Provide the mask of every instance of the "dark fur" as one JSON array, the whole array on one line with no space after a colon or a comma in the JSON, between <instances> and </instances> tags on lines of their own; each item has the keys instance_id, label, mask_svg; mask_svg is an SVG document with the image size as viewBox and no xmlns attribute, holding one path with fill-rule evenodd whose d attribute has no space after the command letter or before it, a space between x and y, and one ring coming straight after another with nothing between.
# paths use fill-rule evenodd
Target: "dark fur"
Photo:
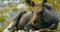
<instances>
[{"instance_id":1,"label":"dark fur","mask_svg":"<svg viewBox=\"0 0 60 32\"><path fill-rule=\"evenodd\" d=\"M26 11L20 11L20 13L12 20L15 21L16 21L16 28L17 26L19 22L19 21L24 14L28 12Z\"/></svg>"},{"instance_id":2,"label":"dark fur","mask_svg":"<svg viewBox=\"0 0 60 32\"><path fill-rule=\"evenodd\" d=\"M24 26L29 22L33 15L32 16L32 12L28 12L22 16L18 24L18 27L16 27L20 30L23 30Z\"/></svg>"},{"instance_id":3,"label":"dark fur","mask_svg":"<svg viewBox=\"0 0 60 32\"><path fill-rule=\"evenodd\" d=\"M18 29L25 30L29 32L29 30L33 29L32 30L39 30L39 29L44 29L45 28L54 30L57 29L57 25L58 25L58 18L54 11L52 10L52 7L48 5L45 4L43 4L43 11L40 12L37 12L37 15L35 15L36 17L33 17L32 19L34 19L33 21L31 20L31 21L26 21L28 19L30 20L31 18L28 17L28 18L26 18L26 19L25 18L26 16L29 16L27 15L25 16L25 17L22 17L23 19L19 21L19 24L18 24ZM30 0L29 1L26 0L27 2L26 2L28 5L32 5L32 4L30 4L32 2L28 3ZM33 6L35 6L35 4ZM29 15L31 15L29 14ZM36 18L36 17L38 17ZM50 27L50 26L52 26ZM33 12L34 13L34 12ZM24 20L25 19L25 20ZM22 21L23 20L23 21ZM53 25L54 24L54 25ZM55 27L54 27L55 26ZM54 27L54 28L53 27Z\"/></svg>"}]
</instances>

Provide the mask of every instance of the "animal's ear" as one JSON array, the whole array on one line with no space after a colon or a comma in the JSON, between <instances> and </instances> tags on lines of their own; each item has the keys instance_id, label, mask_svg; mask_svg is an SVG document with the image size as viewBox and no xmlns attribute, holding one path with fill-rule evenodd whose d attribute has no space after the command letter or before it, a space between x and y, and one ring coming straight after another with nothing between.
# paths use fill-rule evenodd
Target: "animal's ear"
<instances>
[{"instance_id":1,"label":"animal's ear","mask_svg":"<svg viewBox=\"0 0 60 32\"><path fill-rule=\"evenodd\" d=\"M43 0L43 3L47 3L48 0Z\"/></svg>"},{"instance_id":2,"label":"animal's ear","mask_svg":"<svg viewBox=\"0 0 60 32\"><path fill-rule=\"evenodd\" d=\"M27 4L33 7L35 6L35 3L33 1L29 0L25 0Z\"/></svg>"}]
</instances>

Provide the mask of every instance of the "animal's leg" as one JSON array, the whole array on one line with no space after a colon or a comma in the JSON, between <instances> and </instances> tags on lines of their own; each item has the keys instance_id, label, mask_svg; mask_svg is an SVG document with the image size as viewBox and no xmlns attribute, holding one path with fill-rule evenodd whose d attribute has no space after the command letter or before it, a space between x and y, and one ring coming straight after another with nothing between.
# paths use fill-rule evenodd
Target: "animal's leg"
<instances>
[{"instance_id":1,"label":"animal's leg","mask_svg":"<svg viewBox=\"0 0 60 32\"><path fill-rule=\"evenodd\" d=\"M33 16L31 12L27 12L27 13L23 15L18 24L18 27L17 28L21 30L23 29L25 25L29 22L32 17Z\"/></svg>"},{"instance_id":2,"label":"animal's leg","mask_svg":"<svg viewBox=\"0 0 60 32\"><path fill-rule=\"evenodd\" d=\"M33 26L31 21L30 21L25 25L24 30L28 32L31 30L34 31L35 29L35 27Z\"/></svg>"}]
</instances>

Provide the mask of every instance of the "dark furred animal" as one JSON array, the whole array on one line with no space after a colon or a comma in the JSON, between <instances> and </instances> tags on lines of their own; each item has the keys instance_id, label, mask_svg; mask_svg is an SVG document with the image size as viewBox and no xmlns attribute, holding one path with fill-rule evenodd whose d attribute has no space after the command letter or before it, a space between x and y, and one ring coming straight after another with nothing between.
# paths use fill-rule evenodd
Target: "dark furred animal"
<instances>
[{"instance_id":1,"label":"dark furred animal","mask_svg":"<svg viewBox=\"0 0 60 32\"><path fill-rule=\"evenodd\" d=\"M56 30L57 28L58 22L58 18L56 13L52 10L50 10L43 6L42 8L44 9L41 10L39 9L35 11L37 12L33 13L33 17L31 21L27 22L29 23L25 25L24 30L27 30L25 31L29 32L29 30L36 30L43 29L48 28L46 29Z\"/></svg>"},{"instance_id":2,"label":"dark furred animal","mask_svg":"<svg viewBox=\"0 0 60 32\"><path fill-rule=\"evenodd\" d=\"M32 12L28 12L22 16L18 24L17 29L19 29L19 30L23 30L24 27L25 27L26 24L30 22L30 20L33 15L33 13L35 13L34 10L36 10L37 11L39 9L40 11L41 7L38 7L38 9L37 9L34 7L33 9L34 9L32 14ZM45 5L45 6L48 6L48 5ZM36 6L38 6L37 4ZM40 8L40 9L39 8ZM48 8L49 9L49 8ZM51 9L51 8L50 8Z\"/></svg>"},{"instance_id":3,"label":"dark furred animal","mask_svg":"<svg viewBox=\"0 0 60 32\"><path fill-rule=\"evenodd\" d=\"M57 14L54 11L51 6L48 5L46 5L47 0L45 2L43 1L42 6L39 8L37 9L36 8L33 8L34 10L33 11L36 10L36 12L33 12L33 18L25 25L24 30L26 30L27 32L29 32L29 30L39 30L39 29L44 29L44 28L51 29L51 30L56 30L57 29L57 25L58 25L58 17L57 17ZM34 6L35 7L36 4ZM40 8L41 10L39 10ZM26 3L29 4L29 3ZM42 7L42 9L41 8ZM29 1L28 2L29 2Z\"/></svg>"},{"instance_id":4,"label":"dark furred animal","mask_svg":"<svg viewBox=\"0 0 60 32\"><path fill-rule=\"evenodd\" d=\"M25 31L29 32L29 30L37 30L46 28L49 29L53 30L57 29L58 22L58 18L54 11L51 9L52 7L48 5L42 4L44 5L40 4L35 4L33 1L33 4L31 4L31 1L30 4L28 2L31 0L27 1L27 2L28 5L32 5L32 6L33 8L33 14L32 12L28 12L24 14L21 14L24 16L20 17L22 16L17 16L19 17L15 18L15 20L14 20L16 24L13 25L15 25L17 29L22 30L27 30Z\"/></svg>"}]
</instances>

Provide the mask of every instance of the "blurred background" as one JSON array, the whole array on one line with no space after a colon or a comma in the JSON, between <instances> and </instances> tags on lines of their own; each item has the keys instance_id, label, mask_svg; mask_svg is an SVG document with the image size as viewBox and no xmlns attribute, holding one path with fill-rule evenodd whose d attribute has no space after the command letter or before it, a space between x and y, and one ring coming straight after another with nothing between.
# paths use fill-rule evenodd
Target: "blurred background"
<instances>
[{"instance_id":1,"label":"blurred background","mask_svg":"<svg viewBox=\"0 0 60 32\"><path fill-rule=\"evenodd\" d=\"M10 24L8 23L11 23L13 17L14 19L14 15L15 17L19 12L23 10L30 11L31 11L31 7L27 6L26 7L25 0L0 0L0 32L2 32L4 29L5 28ZM57 13L59 18L58 30L60 30L60 0L48 0L48 3L52 5ZM53 4L54 2L54 6ZM35 0L35 1L36 1L37 0ZM38 1L39 3L39 0Z\"/></svg>"}]
</instances>

